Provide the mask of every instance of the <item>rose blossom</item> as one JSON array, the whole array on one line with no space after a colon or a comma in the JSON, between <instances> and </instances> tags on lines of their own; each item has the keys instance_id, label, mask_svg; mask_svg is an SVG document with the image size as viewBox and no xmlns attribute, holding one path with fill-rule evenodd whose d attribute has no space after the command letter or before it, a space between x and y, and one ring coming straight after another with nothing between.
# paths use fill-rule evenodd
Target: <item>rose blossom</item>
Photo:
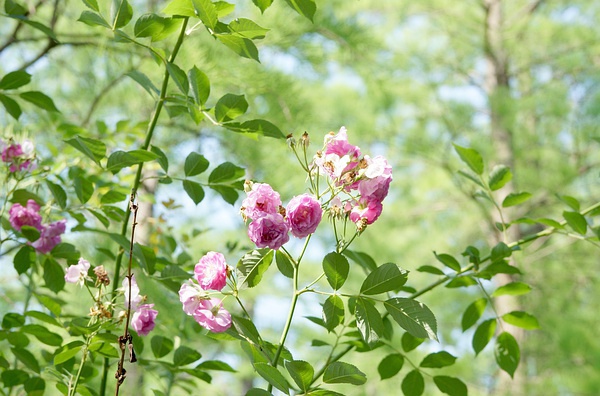
<instances>
[{"instance_id":1,"label":"rose blossom","mask_svg":"<svg viewBox=\"0 0 600 396\"><path fill-rule=\"evenodd\" d=\"M9 219L10 223L15 230L20 231L23 226L31 226L41 231L42 227L41 223L42 219L39 213L40 207L35 201L30 199L27 203L25 207L17 203L12 206L9 211Z\"/></svg>"},{"instance_id":2,"label":"rose blossom","mask_svg":"<svg viewBox=\"0 0 600 396\"><path fill-rule=\"evenodd\" d=\"M276 213L274 214L267 214L252 221L248 227L248 236L259 248L263 248L267 247L276 250L280 248L284 244L289 241L289 234L288 236L289 227L284 218L281 214Z\"/></svg>"},{"instance_id":3,"label":"rose blossom","mask_svg":"<svg viewBox=\"0 0 600 396\"><path fill-rule=\"evenodd\" d=\"M392 178L392 169L385 158L382 156L377 156L371 159L368 155L363 158L367 165L366 169L364 169L363 177L365 177L358 182L358 190L362 198L369 200L377 200L381 202L387 196Z\"/></svg>"},{"instance_id":4,"label":"rose blossom","mask_svg":"<svg viewBox=\"0 0 600 396\"><path fill-rule=\"evenodd\" d=\"M194 271L196 280L204 290L216 290L220 291L226 285L227 273L227 265L224 257L221 253L215 252L209 252L204 256L203 256L195 266Z\"/></svg>"},{"instance_id":5,"label":"rose blossom","mask_svg":"<svg viewBox=\"0 0 600 396\"><path fill-rule=\"evenodd\" d=\"M321 221L322 215L322 209L320 203L315 198L308 194L303 194L293 198L288 204L286 208L286 213L288 222L292 235L298 238L303 238L314 232Z\"/></svg>"},{"instance_id":6,"label":"rose blossom","mask_svg":"<svg viewBox=\"0 0 600 396\"><path fill-rule=\"evenodd\" d=\"M32 165L31 159L33 158L33 144L29 141L25 141L23 145L14 143L3 147L0 157L4 163L10 164L9 171L13 173L22 170L30 168Z\"/></svg>"},{"instance_id":7,"label":"rose blossom","mask_svg":"<svg viewBox=\"0 0 600 396\"><path fill-rule=\"evenodd\" d=\"M147 335L150 331L154 329L155 325L155 321L159 311L152 309L155 304L143 304L138 307L134 313L131 320L131 324L135 331L140 335Z\"/></svg>"},{"instance_id":8,"label":"rose blossom","mask_svg":"<svg viewBox=\"0 0 600 396\"><path fill-rule=\"evenodd\" d=\"M266 214L278 213L281 203L280 194L274 191L270 185L263 183L254 183L251 190L243 201L241 211L244 216L253 220Z\"/></svg>"},{"instance_id":9,"label":"rose blossom","mask_svg":"<svg viewBox=\"0 0 600 396\"><path fill-rule=\"evenodd\" d=\"M64 278L66 282L73 283L79 283L82 287L84 284L90 267L90 263L86 260L80 257L78 264L69 266L67 269L66 274Z\"/></svg>"},{"instance_id":10,"label":"rose blossom","mask_svg":"<svg viewBox=\"0 0 600 396\"><path fill-rule=\"evenodd\" d=\"M231 325L231 314L223 308L221 300L217 298L209 298L201 301L198 308L194 311L193 316L196 321L203 327L214 332L222 332L227 330Z\"/></svg>"},{"instance_id":11,"label":"rose blossom","mask_svg":"<svg viewBox=\"0 0 600 396\"><path fill-rule=\"evenodd\" d=\"M66 228L66 221L65 219L46 225L42 225L39 239L32 243L32 246L42 253L47 253L51 251L55 246L61 242L61 238L60 235L64 233Z\"/></svg>"},{"instance_id":12,"label":"rose blossom","mask_svg":"<svg viewBox=\"0 0 600 396\"><path fill-rule=\"evenodd\" d=\"M137 310L139 305L142 301L143 297L140 294L140 290L134 275L132 275L131 280L131 293L129 291L129 280L126 276L122 282L122 287L124 288L125 306L126 310L129 306L129 299L131 294L131 310Z\"/></svg>"},{"instance_id":13,"label":"rose blossom","mask_svg":"<svg viewBox=\"0 0 600 396\"><path fill-rule=\"evenodd\" d=\"M207 292L202 289L191 281L182 285L179 291L179 298L182 305L183 310L186 314L191 316L194 312L199 306L201 301L208 298Z\"/></svg>"},{"instance_id":14,"label":"rose blossom","mask_svg":"<svg viewBox=\"0 0 600 396\"><path fill-rule=\"evenodd\" d=\"M368 200L361 199L352 209L350 213L350 220L357 224L363 219L365 219L367 225L371 224L377 220L382 211L383 207L380 201L374 200Z\"/></svg>"},{"instance_id":15,"label":"rose blossom","mask_svg":"<svg viewBox=\"0 0 600 396\"><path fill-rule=\"evenodd\" d=\"M347 155L351 158L356 159L361 156L360 147L349 144L347 137L347 132L346 128L342 126L337 134L331 133L325 136L325 154L335 154L341 157Z\"/></svg>"}]
</instances>

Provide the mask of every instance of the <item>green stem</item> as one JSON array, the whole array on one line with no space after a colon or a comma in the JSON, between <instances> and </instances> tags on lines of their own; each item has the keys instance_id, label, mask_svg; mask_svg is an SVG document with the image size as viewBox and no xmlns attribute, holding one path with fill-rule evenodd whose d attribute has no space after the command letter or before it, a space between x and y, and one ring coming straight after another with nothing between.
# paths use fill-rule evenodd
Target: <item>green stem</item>
<instances>
[{"instance_id":1,"label":"green stem","mask_svg":"<svg viewBox=\"0 0 600 396\"><path fill-rule=\"evenodd\" d=\"M166 96L169 79L169 74L168 69L165 69L159 99L157 100L154 112L147 129L145 140L141 149L148 150L161 112L163 107ZM115 270L113 282L112 293L114 295L120 283L120 274L124 253L124 249L120 249L115 262ZM189 18L185 17L176 43L170 56L167 62L172 63L175 59L183 42L187 25ZM105 396L108 374L109 359L104 359L103 373L100 390L100 396ZM132 188L132 195L135 196L140 185L142 172L144 163L139 163ZM127 202L120 235L125 237L127 233L130 214L129 202Z\"/></svg>"},{"instance_id":2,"label":"green stem","mask_svg":"<svg viewBox=\"0 0 600 396\"><path fill-rule=\"evenodd\" d=\"M86 343L83 348L83 354L81 362L73 384L73 387L69 390L73 392L71 393L70 391L69 396L73 396L77 394L76 391L77 387L82 371L84 365L86 361L88 351L88 347L89 339L86 339Z\"/></svg>"}]
</instances>

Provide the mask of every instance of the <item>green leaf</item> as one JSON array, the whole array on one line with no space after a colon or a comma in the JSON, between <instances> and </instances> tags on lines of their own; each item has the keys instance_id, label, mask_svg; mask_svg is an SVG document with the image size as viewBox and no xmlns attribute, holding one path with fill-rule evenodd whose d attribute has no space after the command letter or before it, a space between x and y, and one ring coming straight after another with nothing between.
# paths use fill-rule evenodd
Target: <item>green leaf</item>
<instances>
[{"instance_id":1,"label":"green leaf","mask_svg":"<svg viewBox=\"0 0 600 396\"><path fill-rule=\"evenodd\" d=\"M289 394L289 384L285 378L278 369L274 367L267 363L259 362L253 364L254 367L259 375L269 382L273 386L281 391L285 394Z\"/></svg>"},{"instance_id":2,"label":"green leaf","mask_svg":"<svg viewBox=\"0 0 600 396\"><path fill-rule=\"evenodd\" d=\"M90 26L100 26L111 29L112 28L108 22L103 18L103 16L98 13L87 10L84 10L77 21L82 22Z\"/></svg>"},{"instance_id":3,"label":"green leaf","mask_svg":"<svg viewBox=\"0 0 600 396\"><path fill-rule=\"evenodd\" d=\"M374 345L382 337L384 330L383 322L379 313L372 302L362 298L358 298L356 302L355 311L356 325L362 336L364 341L370 346Z\"/></svg>"},{"instance_id":4,"label":"green leaf","mask_svg":"<svg viewBox=\"0 0 600 396\"><path fill-rule=\"evenodd\" d=\"M520 350L518 344L515 339L510 333L503 332L496 338L495 359L500 368L506 372L512 377L518 366L520 358Z\"/></svg>"},{"instance_id":5,"label":"green leaf","mask_svg":"<svg viewBox=\"0 0 600 396\"><path fill-rule=\"evenodd\" d=\"M512 174L511 169L503 165L497 165L491 170L489 177L489 181L488 183L491 190L494 191L498 190L508 183L512 178Z\"/></svg>"},{"instance_id":6,"label":"green leaf","mask_svg":"<svg viewBox=\"0 0 600 396\"><path fill-rule=\"evenodd\" d=\"M215 6L211 0L191 0L198 16L205 26L212 30L216 27L218 20L217 11Z\"/></svg>"},{"instance_id":7,"label":"green leaf","mask_svg":"<svg viewBox=\"0 0 600 396\"><path fill-rule=\"evenodd\" d=\"M79 136L75 136L73 139L65 140L65 143L69 144L79 151L91 159L99 166L101 166L100 162L106 155L106 145L102 142L98 140Z\"/></svg>"},{"instance_id":8,"label":"green leaf","mask_svg":"<svg viewBox=\"0 0 600 396\"><path fill-rule=\"evenodd\" d=\"M29 375L25 371L19 370L6 370L2 372L1 377L5 388L11 388L11 387L23 384L29 379Z\"/></svg>"},{"instance_id":9,"label":"green leaf","mask_svg":"<svg viewBox=\"0 0 600 396\"><path fill-rule=\"evenodd\" d=\"M290 376L293 380L298 386L303 393L307 392L312 382L314 374L314 369L308 362L299 360L294 360L292 361L286 361L285 366Z\"/></svg>"},{"instance_id":10,"label":"green leaf","mask_svg":"<svg viewBox=\"0 0 600 396\"><path fill-rule=\"evenodd\" d=\"M236 370L234 369L228 364L224 362L217 360L206 360L197 366L197 368L204 370L214 370L230 372L236 372Z\"/></svg>"},{"instance_id":11,"label":"green leaf","mask_svg":"<svg viewBox=\"0 0 600 396\"><path fill-rule=\"evenodd\" d=\"M185 95L187 95L189 91L189 83L186 75L184 71L175 64L170 62L168 62L166 66L169 74L180 91Z\"/></svg>"},{"instance_id":12,"label":"green leaf","mask_svg":"<svg viewBox=\"0 0 600 396\"><path fill-rule=\"evenodd\" d=\"M511 295L515 296L529 293L531 290L531 286L525 283L521 282L512 282L505 285L501 286L493 292L492 297L497 297L503 295Z\"/></svg>"},{"instance_id":13,"label":"green leaf","mask_svg":"<svg viewBox=\"0 0 600 396\"><path fill-rule=\"evenodd\" d=\"M344 255L362 267L368 272L374 271L378 268L376 263L371 256L363 252L357 252L346 249L344 252Z\"/></svg>"},{"instance_id":14,"label":"green leaf","mask_svg":"<svg viewBox=\"0 0 600 396\"><path fill-rule=\"evenodd\" d=\"M19 88L30 83L31 79L31 75L25 71L21 70L17 71L14 71L7 74L0 80L0 90L10 90Z\"/></svg>"},{"instance_id":15,"label":"green leaf","mask_svg":"<svg viewBox=\"0 0 600 396\"><path fill-rule=\"evenodd\" d=\"M99 12L99 7L97 1L98 0L83 0L83 2L86 6L95 11Z\"/></svg>"},{"instance_id":16,"label":"green leaf","mask_svg":"<svg viewBox=\"0 0 600 396\"><path fill-rule=\"evenodd\" d=\"M281 251L277 250L275 255L276 261L277 266L280 272L285 276L292 279L294 271L293 265L287 255Z\"/></svg>"},{"instance_id":17,"label":"green leaf","mask_svg":"<svg viewBox=\"0 0 600 396\"><path fill-rule=\"evenodd\" d=\"M239 198L239 194L238 193L234 188L222 185L210 185L209 187L221 195L222 198L228 203L232 205L234 205L238 198Z\"/></svg>"},{"instance_id":18,"label":"green leaf","mask_svg":"<svg viewBox=\"0 0 600 396\"><path fill-rule=\"evenodd\" d=\"M575 211L578 212L580 211L580 205L579 201L575 198L571 196L565 195L557 195L557 197Z\"/></svg>"},{"instance_id":19,"label":"green leaf","mask_svg":"<svg viewBox=\"0 0 600 396\"><path fill-rule=\"evenodd\" d=\"M344 305L342 300L339 296L335 295L330 295L327 299L323 305L323 319L326 325L327 330L331 332L337 326L344 321Z\"/></svg>"},{"instance_id":20,"label":"green leaf","mask_svg":"<svg viewBox=\"0 0 600 396\"><path fill-rule=\"evenodd\" d=\"M409 352L415 349L420 345L427 339L425 338L418 338L407 332L403 334L401 341L402 347L405 352Z\"/></svg>"},{"instance_id":21,"label":"green leaf","mask_svg":"<svg viewBox=\"0 0 600 396\"><path fill-rule=\"evenodd\" d=\"M472 342L472 346L476 355L480 353L490 341L494 334L496 329L497 323L496 319L490 319L481 323L477 328L473 336Z\"/></svg>"},{"instance_id":22,"label":"green leaf","mask_svg":"<svg viewBox=\"0 0 600 396\"><path fill-rule=\"evenodd\" d=\"M385 307L395 321L403 328L417 338L428 338L437 340L437 323L434 315L428 307L422 303L412 299L402 298L392 298L384 302Z\"/></svg>"},{"instance_id":23,"label":"green leaf","mask_svg":"<svg viewBox=\"0 0 600 396\"><path fill-rule=\"evenodd\" d=\"M16 101L9 97L5 95L0 94L0 102L2 103L6 110L8 114L12 116L14 119L18 120L20 116L22 113L22 111L19 105Z\"/></svg>"},{"instance_id":24,"label":"green leaf","mask_svg":"<svg viewBox=\"0 0 600 396\"><path fill-rule=\"evenodd\" d=\"M13 192L10 201L14 203L18 203L22 205L22 206L26 206L28 200L31 199L33 200L41 206L45 204L44 200L43 200L37 195L31 192L24 189L18 189Z\"/></svg>"},{"instance_id":25,"label":"green leaf","mask_svg":"<svg viewBox=\"0 0 600 396\"><path fill-rule=\"evenodd\" d=\"M509 247L503 242L500 242L492 248L491 253L491 261L493 262L497 262L509 257L512 255L512 249Z\"/></svg>"},{"instance_id":26,"label":"green leaf","mask_svg":"<svg viewBox=\"0 0 600 396\"><path fill-rule=\"evenodd\" d=\"M518 205L528 200L532 197L532 194L527 192L522 192L518 193L511 193L507 195L504 199L502 203L502 207L509 207Z\"/></svg>"},{"instance_id":27,"label":"green leaf","mask_svg":"<svg viewBox=\"0 0 600 396\"><path fill-rule=\"evenodd\" d=\"M280 138L282 139L286 137L277 126L268 121L261 119L254 119L242 123L232 122L224 123L223 126L228 129L238 133L259 134L267 137Z\"/></svg>"},{"instance_id":28,"label":"green leaf","mask_svg":"<svg viewBox=\"0 0 600 396\"><path fill-rule=\"evenodd\" d=\"M176 349L173 358L173 362L175 366L184 366L195 362L202 357L201 353L191 348L185 346L181 346Z\"/></svg>"},{"instance_id":29,"label":"green leaf","mask_svg":"<svg viewBox=\"0 0 600 396\"><path fill-rule=\"evenodd\" d=\"M451 396L468 396L468 388L460 379L448 376L434 376L433 380L435 384L441 392L447 394Z\"/></svg>"},{"instance_id":30,"label":"green leaf","mask_svg":"<svg viewBox=\"0 0 600 396\"><path fill-rule=\"evenodd\" d=\"M116 151L109 156L107 163L107 169L114 174L118 173L121 169L142 163L158 159L158 155L152 152L147 150L143 150L139 149L126 152L122 151Z\"/></svg>"},{"instance_id":31,"label":"green leaf","mask_svg":"<svg viewBox=\"0 0 600 396\"><path fill-rule=\"evenodd\" d=\"M483 159L479 153L475 149L462 147L458 145L453 143L455 150L463 162L472 170L478 175L482 175L484 168Z\"/></svg>"},{"instance_id":32,"label":"green leaf","mask_svg":"<svg viewBox=\"0 0 600 396\"><path fill-rule=\"evenodd\" d=\"M563 216L569 226L576 232L581 235L585 235L587 230L587 222L584 216L577 212L568 211L564 211Z\"/></svg>"},{"instance_id":33,"label":"green leaf","mask_svg":"<svg viewBox=\"0 0 600 396\"><path fill-rule=\"evenodd\" d=\"M336 252L331 252L326 255L323 260L322 264L324 272L329 283L334 290L340 289L345 282L348 276L349 270L349 264L347 259L342 255Z\"/></svg>"},{"instance_id":34,"label":"green leaf","mask_svg":"<svg viewBox=\"0 0 600 396\"><path fill-rule=\"evenodd\" d=\"M459 262L452 256L447 254L440 254L438 255L435 251L434 254L437 260L446 266L457 272L461 272L461 266Z\"/></svg>"},{"instance_id":35,"label":"green leaf","mask_svg":"<svg viewBox=\"0 0 600 396\"><path fill-rule=\"evenodd\" d=\"M474 280L473 277L469 276L457 276L445 285L446 288L454 288L467 287L475 285L477 285L477 281Z\"/></svg>"},{"instance_id":36,"label":"green leaf","mask_svg":"<svg viewBox=\"0 0 600 396\"><path fill-rule=\"evenodd\" d=\"M257 46L249 39L237 36L230 34L215 34L216 38L223 44L237 54L242 57L255 60L260 63Z\"/></svg>"},{"instance_id":37,"label":"green leaf","mask_svg":"<svg viewBox=\"0 0 600 396\"><path fill-rule=\"evenodd\" d=\"M409 272L399 269L397 265L393 263L386 263L379 267L368 275L361 287L360 293L366 295L372 295L379 294L395 290L397 290L407 282Z\"/></svg>"},{"instance_id":38,"label":"green leaf","mask_svg":"<svg viewBox=\"0 0 600 396\"><path fill-rule=\"evenodd\" d=\"M395 354L391 354L387 356L382 360L378 366L378 371L382 380L391 378L399 373L404 363L404 358L402 354L397 353Z\"/></svg>"},{"instance_id":39,"label":"green leaf","mask_svg":"<svg viewBox=\"0 0 600 396\"><path fill-rule=\"evenodd\" d=\"M236 268L238 275L238 283L240 286L246 283L250 289L251 288L257 285L261 280L264 273L272 263L274 254L272 249L264 248L266 249L257 249L245 254L238 263Z\"/></svg>"},{"instance_id":40,"label":"green leaf","mask_svg":"<svg viewBox=\"0 0 600 396\"><path fill-rule=\"evenodd\" d=\"M270 29L263 28L250 19L242 18L238 18L229 23L229 28L232 33L249 39L260 39L264 38L266 34Z\"/></svg>"},{"instance_id":41,"label":"green leaf","mask_svg":"<svg viewBox=\"0 0 600 396\"><path fill-rule=\"evenodd\" d=\"M92 182L88 179L84 177L80 176L73 177L73 180L76 194L81 203L84 204L88 202L92 195L94 191L94 187Z\"/></svg>"},{"instance_id":42,"label":"green leaf","mask_svg":"<svg viewBox=\"0 0 600 396\"><path fill-rule=\"evenodd\" d=\"M436 267L429 265L424 265L417 268L417 271L426 273L430 273L436 275L440 275L442 276L446 274L443 271Z\"/></svg>"},{"instance_id":43,"label":"green leaf","mask_svg":"<svg viewBox=\"0 0 600 396\"><path fill-rule=\"evenodd\" d=\"M159 94L159 90L145 74L137 70L133 70L126 73L126 76L130 77L135 81L143 88L153 97L158 96Z\"/></svg>"},{"instance_id":44,"label":"green leaf","mask_svg":"<svg viewBox=\"0 0 600 396\"><path fill-rule=\"evenodd\" d=\"M63 188L59 185L52 182L46 179L46 183L53 196L55 200L61 208L61 209L65 209L67 204L67 197L66 193Z\"/></svg>"},{"instance_id":45,"label":"green leaf","mask_svg":"<svg viewBox=\"0 0 600 396\"><path fill-rule=\"evenodd\" d=\"M191 152L186 158L184 166L184 172L186 177L193 176L203 173L207 169L209 165L209 161L202 155L195 152Z\"/></svg>"},{"instance_id":46,"label":"green leaf","mask_svg":"<svg viewBox=\"0 0 600 396\"><path fill-rule=\"evenodd\" d=\"M60 304L64 304L64 301L44 294L34 293L38 301L52 313L56 316L60 316L62 309Z\"/></svg>"},{"instance_id":47,"label":"green leaf","mask_svg":"<svg viewBox=\"0 0 600 396\"><path fill-rule=\"evenodd\" d=\"M272 394L263 389L257 388L250 388L245 394L245 396L272 396Z\"/></svg>"},{"instance_id":48,"label":"green leaf","mask_svg":"<svg viewBox=\"0 0 600 396\"><path fill-rule=\"evenodd\" d=\"M37 360L33 354L29 350L21 348L10 348L14 356L29 369L39 374L40 372L40 366Z\"/></svg>"},{"instance_id":49,"label":"green leaf","mask_svg":"<svg viewBox=\"0 0 600 396\"><path fill-rule=\"evenodd\" d=\"M217 12L218 18L221 18L226 16L233 12L235 9L235 4L232 4L225 1L220 0L213 3L215 5Z\"/></svg>"},{"instance_id":50,"label":"green leaf","mask_svg":"<svg viewBox=\"0 0 600 396\"><path fill-rule=\"evenodd\" d=\"M326 369L323 375L323 382L331 384L340 383L346 383L356 385L362 385L367 381L366 375L355 366L348 363L338 361L330 364Z\"/></svg>"},{"instance_id":51,"label":"green leaf","mask_svg":"<svg viewBox=\"0 0 600 396\"><path fill-rule=\"evenodd\" d=\"M6 14L16 16L23 16L27 14L28 10L28 9L19 4L13 0L6 0L5 3L4 7Z\"/></svg>"},{"instance_id":52,"label":"green leaf","mask_svg":"<svg viewBox=\"0 0 600 396\"><path fill-rule=\"evenodd\" d=\"M241 335L253 343L257 345L261 345L261 340L258 331L252 321L248 320L248 319L232 315L232 322L233 326L239 335Z\"/></svg>"},{"instance_id":53,"label":"green leaf","mask_svg":"<svg viewBox=\"0 0 600 396\"><path fill-rule=\"evenodd\" d=\"M15 255L13 261L14 267L18 274L20 275L24 273L35 264L36 254L35 250L32 246L28 245L23 245Z\"/></svg>"},{"instance_id":54,"label":"green leaf","mask_svg":"<svg viewBox=\"0 0 600 396\"><path fill-rule=\"evenodd\" d=\"M463 332L475 324L481 317L487 305L487 298L481 298L476 300L471 304L467 308L464 313L462 317L461 324Z\"/></svg>"},{"instance_id":55,"label":"green leaf","mask_svg":"<svg viewBox=\"0 0 600 396\"><path fill-rule=\"evenodd\" d=\"M20 327L24 325L25 323L25 317L22 315L14 312L10 312L6 314L5 314L2 320L2 328L4 329L8 329Z\"/></svg>"},{"instance_id":56,"label":"green leaf","mask_svg":"<svg viewBox=\"0 0 600 396\"><path fill-rule=\"evenodd\" d=\"M127 194L120 192L116 190L109 190L106 194L102 195L101 200L100 200L103 205L108 204L119 203L125 201L127 198Z\"/></svg>"},{"instance_id":57,"label":"green leaf","mask_svg":"<svg viewBox=\"0 0 600 396\"><path fill-rule=\"evenodd\" d=\"M450 366L454 364L457 358L449 353L445 351L441 351L439 352L431 353L424 358L420 363L420 367L427 368L440 368Z\"/></svg>"},{"instance_id":58,"label":"green leaf","mask_svg":"<svg viewBox=\"0 0 600 396\"><path fill-rule=\"evenodd\" d=\"M245 169L241 167L235 165L229 162L224 162L216 167L209 176L208 181L211 184L223 183L237 180L245 176Z\"/></svg>"},{"instance_id":59,"label":"green leaf","mask_svg":"<svg viewBox=\"0 0 600 396\"><path fill-rule=\"evenodd\" d=\"M150 37L153 42L159 41L167 37L179 27L181 20L179 19L168 18L162 17L152 13L141 15L141 17L135 22L134 33L136 37Z\"/></svg>"},{"instance_id":60,"label":"green leaf","mask_svg":"<svg viewBox=\"0 0 600 396\"><path fill-rule=\"evenodd\" d=\"M155 272L156 256L154 250L150 247L142 245L136 242L134 245L133 253L135 258L137 259L141 266L147 273L152 274Z\"/></svg>"},{"instance_id":61,"label":"green leaf","mask_svg":"<svg viewBox=\"0 0 600 396\"><path fill-rule=\"evenodd\" d=\"M163 357L173 350L174 343L172 339L157 335L152 337L151 342L151 347L154 357L158 359L159 358Z\"/></svg>"},{"instance_id":62,"label":"green leaf","mask_svg":"<svg viewBox=\"0 0 600 396\"><path fill-rule=\"evenodd\" d=\"M45 382L43 378L37 377L32 377L25 381L24 385L24 389L28 395L34 396L43 395L45 388Z\"/></svg>"},{"instance_id":63,"label":"green leaf","mask_svg":"<svg viewBox=\"0 0 600 396\"><path fill-rule=\"evenodd\" d=\"M261 13L265 13L263 12L272 4L273 0L252 0L255 5L261 10Z\"/></svg>"},{"instance_id":64,"label":"green leaf","mask_svg":"<svg viewBox=\"0 0 600 396\"><path fill-rule=\"evenodd\" d=\"M31 317L39 320L46 323L62 328L65 327L60 322L53 317L43 312L37 311L27 311L26 313L25 311L25 316Z\"/></svg>"},{"instance_id":65,"label":"green leaf","mask_svg":"<svg viewBox=\"0 0 600 396\"><path fill-rule=\"evenodd\" d=\"M43 93L38 91L29 91L18 94L23 100L27 101L44 110L54 112L59 112L54 103L52 99Z\"/></svg>"},{"instance_id":66,"label":"green leaf","mask_svg":"<svg viewBox=\"0 0 600 396\"><path fill-rule=\"evenodd\" d=\"M408 373L401 383L401 389L405 396L419 396L423 394L425 384L422 374L416 368Z\"/></svg>"},{"instance_id":67,"label":"green leaf","mask_svg":"<svg viewBox=\"0 0 600 396\"><path fill-rule=\"evenodd\" d=\"M169 15L174 15L192 17L196 17L196 13L193 5L191 0L172 0L162 12L163 13Z\"/></svg>"},{"instance_id":68,"label":"green leaf","mask_svg":"<svg viewBox=\"0 0 600 396\"><path fill-rule=\"evenodd\" d=\"M25 236L28 241L33 242L39 239L40 235L40 231L34 227L30 226L22 226L20 232Z\"/></svg>"},{"instance_id":69,"label":"green leaf","mask_svg":"<svg viewBox=\"0 0 600 396\"><path fill-rule=\"evenodd\" d=\"M236 118L242 115L247 111L248 105L244 95L237 95L228 93L219 99L215 106L215 115L218 122L222 122L231 120Z\"/></svg>"},{"instance_id":70,"label":"green leaf","mask_svg":"<svg viewBox=\"0 0 600 396\"><path fill-rule=\"evenodd\" d=\"M131 21L133 14L133 10L131 6L127 0L113 0L114 12L114 16L112 26L113 30L121 28L127 25Z\"/></svg>"},{"instance_id":71,"label":"green leaf","mask_svg":"<svg viewBox=\"0 0 600 396\"><path fill-rule=\"evenodd\" d=\"M193 96L195 100L198 105L204 105L206 102L210 94L210 82L206 74L199 69L195 66L188 71L188 79L191 86Z\"/></svg>"},{"instance_id":72,"label":"green leaf","mask_svg":"<svg viewBox=\"0 0 600 396\"><path fill-rule=\"evenodd\" d=\"M28 324L21 327L21 331L24 333L30 334L34 336L41 342L47 345L52 346L58 346L62 345L63 340L60 335L49 331L47 327L45 326L34 324Z\"/></svg>"},{"instance_id":73,"label":"green leaf","mask_svg":"<svg viewBox=\"0 0 600 396\"><path fill-rule=\"evenodd\" d=\"M160 148L152 145L151 148L151 152L155 153L158 156L157 161L161 167L165 172L168 172L169 165L167 156L166 155Z\"/></svg>"},{"instance_id":74,"label":"green leaf","mask_svg":"<svg viewBox=\"0 0 600 396\"><path fill-rule=\"evenodd\" d=\"M526 312L520 311L513 311L503 315L502 318L506 323L528 330L534 330L540 328L539 324L536 318L532 315Z\"/></svg>"},{"instance_id":75,"label":"green leaf","mask_svg":"<svg viewBox=\"0 0 600 396\"><path fill-rule=\"evenodd\" d=\"M55 293L57 293L63 289L65 285L64 275L65 275L63 268L52 258L47 258L44 263L43 267L44 271L43 277L45 281L45 286Z\"/></svg>"},{"instance_id":76,"label":"green leaf","mask_svg":"<svg viewBox=\"0 0 600 396\"><path fill-rule=\"evenodd\" d=\"M289 6L299 14L303 16L313 22L314 15L316 11L316 3L312 0L286 0Z\"/></svg>"}]
</instances>

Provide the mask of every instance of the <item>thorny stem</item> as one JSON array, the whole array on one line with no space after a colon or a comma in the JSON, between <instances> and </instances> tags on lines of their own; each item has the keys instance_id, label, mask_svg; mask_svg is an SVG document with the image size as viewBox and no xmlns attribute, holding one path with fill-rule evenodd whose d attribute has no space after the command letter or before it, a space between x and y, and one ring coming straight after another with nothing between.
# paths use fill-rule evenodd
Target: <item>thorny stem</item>
<instances>
[{"instance_id":1,"label":"thorny stem","mask_svg":"<svg viewBox=\"0 0 600 396\"><path fill-rule=\"evenodd\" d=\"M135 362L133 352L131 335L129 332L129 328L131 313L132 272L131 271L133 255L134 240L135 228L137 224L137 216L138 206L135 202L135 197L132 193L130 200L130 209L133 213L133 217L128 266L128 274L127 276L129 285L128 290L126 313L126 321L123 336L119 337L119 345L121 352L121 356L115 376L117 380L115 396L119 396L119 389L126 376L126 371L123 366L125 357L126 343L129 343L131 352L130 361Z\"/></svg>"},{"instance_id":2,"label":"thorny stem","mask_svg":"<svg viewBox=\"0 0 600 396\"><path fill-rule=\"evenodd\" d=\"M141 149L148 150L162 109L165 101L169 79L169 74L167 69L165 69L159 98L156 103L156 107L148 127L145 140ZM175 59L183 42L189 17L185 17L176 43L170 56L167 62L172 63ZM114 295L119 284L119 279L124 250L120 249L115 262L115 272L112 292ZM101 383L100 396L105 396L106 388L108 373L109 360L105 357L103 371L103 375ZM139 163L132 188L132 195L136 194L140 184L143 166L143 163ZM121 235L125 236L127 232L130 213L129 203L126 208L121 231Z\"/></svg>"}]
</instances>

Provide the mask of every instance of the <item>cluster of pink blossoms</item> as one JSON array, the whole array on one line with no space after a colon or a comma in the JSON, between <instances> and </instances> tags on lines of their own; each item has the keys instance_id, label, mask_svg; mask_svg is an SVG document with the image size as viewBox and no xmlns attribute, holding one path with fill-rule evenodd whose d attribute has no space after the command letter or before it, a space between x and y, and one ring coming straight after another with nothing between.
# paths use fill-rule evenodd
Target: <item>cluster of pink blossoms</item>
<instances>
[{"instance_id":1,"label":"cluster of pink blossoms","mask_svg":"<svg viewBox=\"0 0 600 396\"><path fill-rule=\"evenodd\" d=\"M12 205L9 211L9 220L13 228L20 232L23 226L28 226L36 228L40 233L40 237L31 244L35 249L42 253L49 253L55 246L61 242L61 235L65 232L66 226L66 220L62 220L48 224L42 224L42 218L39 212L41 207L35 201L30 199L27 203L25 207L18 203Z\"/></svg>"},{"instance_id":2,"label":"cluster of pink blossoms","mask_svg":"<svg viewBox=\"0 0 600 396\"><path fill-rule=\"evenodd\" d=\"M11 173L24 170L29 170L33 169L34 147L30 141L26 141L21 144L16 143L6 144L0 141L1 151L0 157L2 161L8 165Z\"/></svg>"},{"instance_id":3,"label":"cluster of pink blossoms","mask_svg":"<svg viewBox=\"0 0 600 396\"><path fill-rule=\"evenodd\" d=\"M388 194L390 184L392 180L392 168L383 156L377 156L373 158L367 155L362 155L359 147L352 145L348 142L346 128L342 127L338 134L330 133L325 137L324 148L315 155L313 169L328 176L335 187L339 187L351 197L343 201L337 196L331 200L331 210L335 213L345 213L361 229L377 220L383 209L382 202Z\"/></svg>"},{"instance_id":4,"label":"cluster of pink blossoms","mask_svg":"<svg viewBox=\"0 0 600 396\"><path fill-rule=\"evenodd\" d=\"M309 194L303 194L292 198L285 209L283 208L279 193L274 191L269 184L247 182L247 196L242 203L241 211L243 218L252 220L248 227L248 237L260 248L270 248L276 250L289 241L289 233L298 238L303 238L314 233L322 218L322 210L321 205L317 199Z\"/></svg>"},{"instance_id":5,"label":"cluster of pink blossoms","mask_svg":"<svg viewBox=\"0 0 600 396\"><path fill-rule=\"evenodd\" d=\"M222 332L227 330L231 325L231 314L223 307L222 302L219 298L210 297L208 291L210 290L221 291L226 284L228 274L229 270L224 257L221 253L215 252L209 252L203 256L195 266L194 271L194 278L196 282L192 279L182 285L179 291L179 296L185 313L195 319L198 324L207 329L214 332Z\"/></svg>"}]
</instances>

